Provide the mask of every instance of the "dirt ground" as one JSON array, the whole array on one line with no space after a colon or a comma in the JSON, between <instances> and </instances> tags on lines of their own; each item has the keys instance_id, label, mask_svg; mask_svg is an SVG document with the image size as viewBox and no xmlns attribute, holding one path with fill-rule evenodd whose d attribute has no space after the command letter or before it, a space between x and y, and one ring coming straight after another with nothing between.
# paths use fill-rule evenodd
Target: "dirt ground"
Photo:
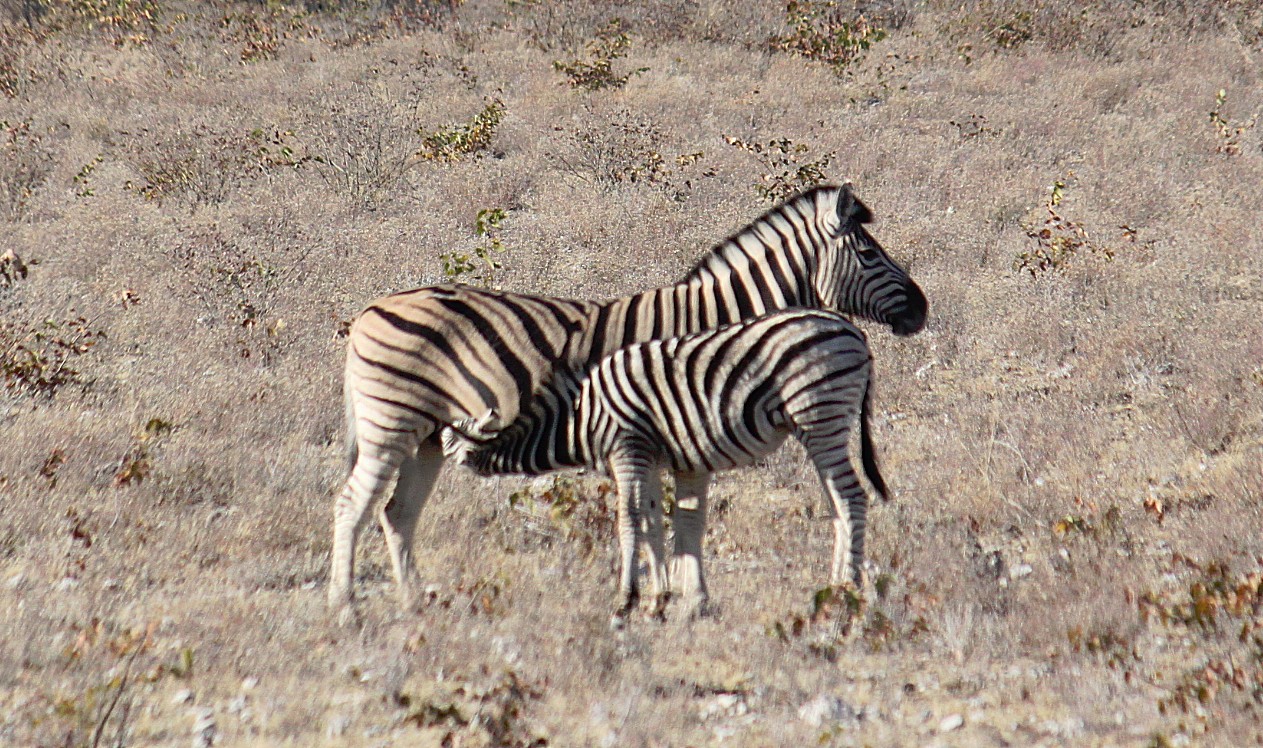
<instances>
[{"instance_id":1,"label":"dirt ground","mask_svg":"<svg viewBox=\"0 0 1263 748\"><path fill-rule=\"evenodd\" d=\"M9 0L0 4L0 746L803 746L1239 746L1263 743L1263 14L1246 0L1036 0L820 2L311 1ZM853 638L838 636L839 601L824 598L830 542L815 476L797 447L717 481L705 552L714 611L701 621L636 619L623 635L609 632L617 565L607 489L596 475L489 479L448 469L423 517L417 543L423 597L411 611L397 609L380 531L364 532L357 575L362 625L337 627L324 610L333 498L343 476L341 377L346 324L369 299L394 290L452 280L549 295L604 298L674 282L709 247L806 184L849 179L878 218L871 231L923 286L931 304L927 330L906 340L867 326L876 358L875 443L894 499L869 513L872 586Z\"/></svg>"}]
</instances>

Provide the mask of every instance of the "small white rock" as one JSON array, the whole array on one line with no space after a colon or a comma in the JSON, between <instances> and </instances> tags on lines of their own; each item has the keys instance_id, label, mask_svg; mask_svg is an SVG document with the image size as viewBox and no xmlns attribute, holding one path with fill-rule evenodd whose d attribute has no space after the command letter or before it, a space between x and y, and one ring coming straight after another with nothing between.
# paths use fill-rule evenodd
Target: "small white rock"
<instances>
[{"instance_id":1,"label":"small white rock","mask_svg":"<svg viewBox=\"0 0 1263 748\"><path fill-rule=\"evenodd\" d=\"M226 710L231 714L238 714L245 710L247 702L245 696L241 695L234 698L227 703Z\"/></svg>"},{"instance_id":2,"label":"small white rock","mask_svg":"<svg viewBox=\"0 0 1263 748\"><path fill-rule=\"evenodd\" d=\"M192 710L195 719L192 734L192 745L196 748L209 748L214 744L217 732L213 709L206 707Z\"/></svg>"},{"instance_id":3,"label":"small white rock","mask_svg":"<svg viewBox=\"0 0 1263 748\"><path fill-rule=\"evenodd\" d=\"M242 680L241 687L242 692L248 692L253 690L259 685L259 678L251 676Z\"/></svg>"},{"instance_id":4,"label":"small white rock","mask_svg":"<svg viewBox=\"0 0 1263 748\"><path fill-rule=\"evenodd\" d=\"M701 707L700 716L702 720L723 716L739 716L745 714L748 709L743 702L741 695L737 694L726 693L717 695Z\"/></svg>"},{"instance_id":5,"label":"small white rock","mask_svg":"<svg viewBox=\"0 0 1263 748\"><path fill-rule=\"evenodd\" d=\"M939 732L949 732L960 728L964 723L964 719L962 715L958 714L952 714L942 719L938 725Z\"/></svg>"},{"instance_id":6,"label":"small white rock","mask_svg":"<svg viewBox=\"0 0 1263 748\"><path fill-rule=\"evenodd\" d=\"M54 590L57 592L66 592L78 588L80 581L72 577L65 577L54 585Z\"/></svg>"},{"instance_id":7,"label":"small white rock","mask_svg":"<svg viewBox=\"0 0 1263 748\"><path fill-rule=\"evenodd\" d=\"M351 718L345 715L337 715L330 718L326 727L326 737L330 739L342 736L347 732L351 724Z\"/></svg>"},{"instance_id":8,"label":"small white rock","mask_svg":"<svg viewBox=\"0 0 1263 748\"><path fill-rule=\"evenodd\" d=\"M822 694L803 704L798 711L798 715L801 720L812 727L819 727L831 722L853 721L857 719L857 714L855 709L838 698L827 694Z\"/></svg>"},{"instance_id":9,"label":"small white rock","mask_svg":"<svg viewBox=\"0 0 1263 748\"><path fill-rule=\"evenodd\" d=\"M1034 572L1031 564L1022 563L1012 567L1010 571L1010 577L1013 579L1019 579L1027 576Z\"/></svg>"},{"instance_id":10,"label":"small white rock","mask_svg":"<svg viewBox=\"0 0 1263 748\"><path fill-rule=\"evenodd\" d=\"M22 586L26 579L25 574L20 572L10 577L7 581L8 588L13 589L17 589Z\"/></svg>"},{"instance_id":11,"label":"small white rock","mask_svg":"<svg viewBox=\"0 0 1263 748\"><path fill-rule=\"evenodd\" d=\"M498 654L510 665L517 665L521 659L520 649L517 645L514 637L494 636L491 639L491 644Z\"/></svg>"},{"instance_id":12,"label":"small white rock","mask_svg":"<svg viewBox=\"0 0 1263 748\"><path fill-rule=\"evenodd\" d=\"M171 702L172 704L176 705L191 704L194 700L194 693L189 689L181 689L173 695Z\"/></svg>"}]
</instances>

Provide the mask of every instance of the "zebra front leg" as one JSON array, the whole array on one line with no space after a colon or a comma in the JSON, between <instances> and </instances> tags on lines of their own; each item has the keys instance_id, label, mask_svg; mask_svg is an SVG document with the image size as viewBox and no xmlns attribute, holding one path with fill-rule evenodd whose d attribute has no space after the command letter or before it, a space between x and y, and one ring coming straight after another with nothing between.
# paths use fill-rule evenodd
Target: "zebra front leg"
<instances>
[{"instance_id":1,"label":"zebra front leg","mask_svg":"<svg viewBox=\"0 0 1263 748\"><path fill-rule=\"evenodd\" d=\"M393 451L375 454L381 450L373 447L373 455L365 450L362 443L355 463L334 506L334 535L331 553L331 565L328 598L329 610L337 612L339 622L344 625L352 621L351 594L356 538L363 524L368 507L385 496L396 482L403 459L400 453Z\"/></svg>"},{"instance_id":2,"label":"zebra front leg","mask_svg":"<svg viewBox=\"0 0 1263 748\"><path fill-rule=\"evenodd\" d=\"M412 550L417 522L440 473L444 460L441 448L430 439L421 443L417 455L401 463L399 478L391 498L379 511L378 518L384 534L395 577L399 602L402 609L407 610L411 605L411 583L415 574Z\"/></svg>"},{"instance_id":3,"label":"zebra front leg","mask_svg":"<svg viewBox=\"0 0 1263 748\"><path fill-rule=\"evenodd\" d=\"M669 586L673 593L683 597L688 615L692 617L704 614L709 597L704 577L702 562L702 549L705 529L707 493L711 477L710 473L675 473L675 491L676 499L673 523L673 552L670 564Z\"/></svg>"}]
</instances>

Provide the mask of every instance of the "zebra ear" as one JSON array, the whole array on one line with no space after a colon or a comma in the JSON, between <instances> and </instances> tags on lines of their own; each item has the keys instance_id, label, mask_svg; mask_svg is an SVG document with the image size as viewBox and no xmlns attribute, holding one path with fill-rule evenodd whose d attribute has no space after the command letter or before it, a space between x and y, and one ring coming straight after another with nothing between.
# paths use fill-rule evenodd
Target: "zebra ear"
<instances>
[{"instance_id":1,"label":"zebra ear","mask_svg":"<svg viewBox=\"0 0 1263 748\"><path fill-rule=\"evenodd\" d=\"M844 224L851 222L862 224L872 223L873 217L868 207L853 194L851 184L847 182L841 186L838 197L837 210L839 220Z\"/></svg>"}]
</instances>

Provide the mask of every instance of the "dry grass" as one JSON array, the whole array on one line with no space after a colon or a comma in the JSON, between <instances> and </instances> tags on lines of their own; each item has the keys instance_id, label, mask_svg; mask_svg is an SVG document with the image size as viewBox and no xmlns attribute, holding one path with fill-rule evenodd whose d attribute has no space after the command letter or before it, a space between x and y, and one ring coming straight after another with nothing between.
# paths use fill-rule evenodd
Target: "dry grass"
<instances>
[{"instance_id":1,"label":"dry grass","mask_svg":"<svg viewBox=\"0 0 1263 748\"><path fill-rule=\"evenodd\" d=\"M795 4L820 11L817 29L788 24L782 6L745 3L47 2L0 3L0 305L0 742L17 745L278 744L313 745L957 745L1243 745L1262 739L1263 442L1263 127L1263 18L1251 2L1036 2ZM879 583L855 641L834 641L829 622L809 623L830 545L813 475L796 448L717 482L707 552L715 614L694 624L640 622L617 640L605 628L615 592L613 541L596 479L582 478L544 501L544 485L447 473L426 512L417 545L426 598L407 615L395 610L381 535L367 531L358 582L366 623L356 631L330 626L323 607L332 495L341 477L340 328L368 298L443 278L443 255L470 255L491 240L475 231L479 210L504 210L492 282L520 291L599 298L671 282L711 243L755 216L797 167L732 147L729 140L759 144L788 139L831 180L850 179L879 216L876 234L922 283L933 306L928 330L906 341L875 330L879 453L896 499L871 511L870 554ZM627 36L605 60L615 85L576 89L554 63L596 65L613 30ZM870 48L808 58L840 30L871 29ZM798 708L824 695L845 703L820 725L799 719Z\"/></svg>"}]
</instances>

